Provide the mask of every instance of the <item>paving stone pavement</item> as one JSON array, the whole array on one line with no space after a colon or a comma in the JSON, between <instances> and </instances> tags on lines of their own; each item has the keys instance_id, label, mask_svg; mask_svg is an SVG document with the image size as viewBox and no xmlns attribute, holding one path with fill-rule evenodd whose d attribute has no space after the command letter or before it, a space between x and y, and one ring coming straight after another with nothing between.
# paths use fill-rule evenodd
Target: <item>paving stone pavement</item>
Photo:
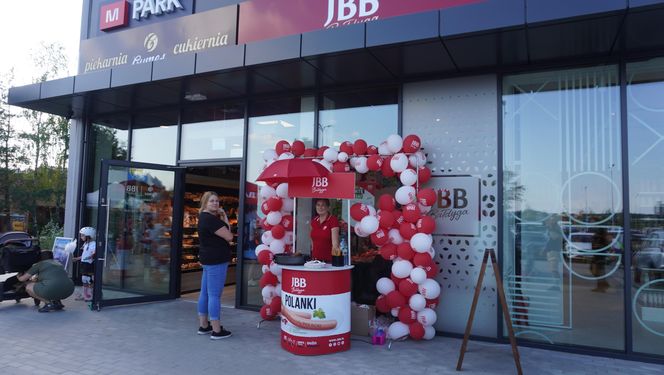
<instances>
[{"instance_id":1,"label":"paving stone pavement","mask_svg":"<svg viewBox=\"0 0 664 375\"><path fill-rule=\"evenodd\" d=\"M258 312L224 308L222 314L223 325L233 332L232 338L216 341L196 334L197 322L194 302L182 300L109 308L96 312L89 311L84 303L67 300L65 311L40 314L28 299L18 303L11 301L0 302L0 375L67 374L85 375L102 374L264 374L418 374L457 374L455 367L461 340L440 337L428 342L397 342L390 351L384 346L372 346L358 338L353 340L351 351L318 357L299 357L284 351L279 347L279 322L266 322L257 330ZM664 366L653 364L571 354L530 348L519 347L524 374L594 374L611 375L664 374ZM516 374L509 346L472 341L465 358L463 374Z\"/></svg>"}]
</instances>

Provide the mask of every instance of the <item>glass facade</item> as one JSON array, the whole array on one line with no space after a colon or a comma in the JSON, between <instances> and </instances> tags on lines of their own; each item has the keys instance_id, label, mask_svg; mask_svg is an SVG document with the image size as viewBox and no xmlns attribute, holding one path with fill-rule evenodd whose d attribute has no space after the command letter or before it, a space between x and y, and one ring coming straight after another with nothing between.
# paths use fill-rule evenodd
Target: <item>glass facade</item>
<instances>
[{"instance_id":1,"label":"glass facade","mask_svg":"<svg viewBox=\"0 0 664 375\"><path fill-rule=\"evenodd\" d=\"M230 104L207 105L188 108L183 112L180 159L185 160L231 158L241 158L243 154L244 123L245 111L243 105L228 103Z\"/></svg>"},{"instance_id":2,"label":"glass facade","mask_svg":"<svg viewBox=\"0 0 664 375\"><path fill-rule=\"evenodd\" d=\"M632 261L632 283L631 294L632 316L632 336L634 352L664 355L664 167L662 163L664 159L664 95L664 58L660 58L627 65L627 86L626 90L629 178L629 208Z\"/></svg>"},{"instance_id":3,"label":"glass facade","mask_svg":"<svg viewBox=\"0 0 664 375\"><path fill-rule=\"evenodd\" d=\"M511 319L518 337L547 343L624 350L624 254L623 250L621 136L618 66L602 66L598 67L524 74L505 77L503 83L503 274Z\"/></svg>"},{"instance_id":4,"label":"glass facade","mask_svg":"<svg viewBox=\"0 0 664 375\"><path fill-rule=\"evenodd\" d=\"M131 160L139 162L168 165L176 165L176 155L178 134L178 123L179 111L175 110L167 111L141 114L135 117L132 127L131 154Z\"/></svg>"}]
</instances>

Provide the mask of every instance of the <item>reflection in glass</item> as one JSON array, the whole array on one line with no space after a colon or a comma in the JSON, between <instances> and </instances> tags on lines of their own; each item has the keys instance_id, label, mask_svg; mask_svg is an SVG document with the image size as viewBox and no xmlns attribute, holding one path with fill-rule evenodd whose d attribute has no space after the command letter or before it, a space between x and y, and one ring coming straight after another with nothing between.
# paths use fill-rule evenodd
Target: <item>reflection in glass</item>
<instances>
[{"instance_id":1,"label":"reflection in glass","mask_svg":"<svg viewBox=\"0 0 664 375\"><path fill-rule=\"evenodd\" d=\"M319 146L337 147L344 141L354 141L358 139L364 139L368 144L377 146L389 136L398 132L398 90L394 88L368 91L356 91L344 93L335 93L327 94L321 98L318 130Z\"/></svg>"},{"instance_id":2,"label":"reflection in glass","mask_svg":"<svg viewBox=\"0 0 664 375\"><path fill-rule=\"evenodd\" d=\"M633 347L635 352L664 355L664 166L661 162L664 158L664 146L662 142L664 130L664 59L661 58L627 65L627 108L629 149L630 212L632 263L633 278L631 295L633 311Z\"/></svg>"},{"instance_id":3,"label":"reflection in glass","mask_svg":"<svg viewBox=\"0 0 664 375\"><path fill-rule=\"evenodd\" d=\"M622 185L620 111L617 66L602 67L506 76L503 87L504 158L503 163L504 225L504 270L505 286L513 324L520 338L551 343L593 346L620 350L624 349L623 267Z\"/></svg>"},{"instance_id":4,"label":"reflection in glass","mask_svg":"<svg viewBox=\"0 0 664 375\"><path fill-rule=\"evenodd\" d=\"M296 139L304 142L306 147L313 147L314 125L314 97L308 96L253 102L250 107L248 136L247 163L245 190L245 207L243 257L243 266L242 284L244 300L241 304L256 305L262 305L263 302L259 285L259 280L262 274L261 265L256 261L255 248L259 244L263 231L260 226L260 219L265 216L260 209L262 202L259 193L262 183L257 183L256 179L264 166L263 153L264 149L274 149L276 143L280 140L286 140L291 143Z\"/></svg>"},{"instance_id":5,"label":"reflection in glass","mask_svg":"<svg viewBox=\"0 0 664 375\"><path fill-rule=\"evenodd\" d=\"M131 161L169 165L175 165L176 161L177 135L178 111L163 111L165 112L143 114L136 116L132 130Z\"/></svg>"},{"instance_id":6,"label":"reflection in glass","mask_svg":"<svg viewBox=\"0 0 664 375\"><path fill-rule=\"evenodd\" d=\"M206 105L187 109L183 115L183 121L180 159L184 160L203 159L238 158L243 157L244 131L244 105L222 104L220 105Z\"/></svg>"}]
</instances>

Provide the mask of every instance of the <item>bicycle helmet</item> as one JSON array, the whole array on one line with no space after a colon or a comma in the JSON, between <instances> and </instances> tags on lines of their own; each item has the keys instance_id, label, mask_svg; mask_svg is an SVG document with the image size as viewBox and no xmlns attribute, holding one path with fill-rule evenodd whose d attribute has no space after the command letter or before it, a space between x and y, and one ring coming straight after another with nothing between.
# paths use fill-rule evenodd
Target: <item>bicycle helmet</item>
<instances>
[{"instance_id":1,"label":"bicycle helmet","mask_svg":"<svg viewBox=\"0 0 664 375\"><path fill-rule=\"evenodd\" d=\"M95 239L96 231L94 228L90 227L84 227L80 229L79 233L85 236L87 236L91 238L91 239Z\"/></svg>"}]
</instances>

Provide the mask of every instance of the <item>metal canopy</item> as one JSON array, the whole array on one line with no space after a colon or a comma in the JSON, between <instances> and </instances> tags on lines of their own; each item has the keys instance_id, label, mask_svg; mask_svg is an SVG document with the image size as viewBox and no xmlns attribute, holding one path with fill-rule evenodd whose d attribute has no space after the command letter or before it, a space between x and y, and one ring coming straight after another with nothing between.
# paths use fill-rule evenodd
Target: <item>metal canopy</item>
<instances>
[{"instance_id":1,"label":"metal canopy","mask_svg":"<svg viewBox=\"0 0 664 375\"><path fill-rule=\"evenodd\" d=\"M11 88L9 92L9 104L66 117L81 118L121 112L136 112L152 108L180 105L191 101L186 99L220 100L251 97L264 94L316 90L343 86L392 83L435 76L442 77L480 70L520 67L535 63L582 57L601 59L617 55L664 49L664 33L659 32L664 14L664 2L654 1L655 5L632 8L609 8L587 15L563 14L563 19L545 20L546 9L538 13L530 4L527 13L524 0L488 1L474 6L453 8L398 17L334 29L323 30L219 49L141 65L117 68L24 86Z\"/></svg>"}]
</instances>

